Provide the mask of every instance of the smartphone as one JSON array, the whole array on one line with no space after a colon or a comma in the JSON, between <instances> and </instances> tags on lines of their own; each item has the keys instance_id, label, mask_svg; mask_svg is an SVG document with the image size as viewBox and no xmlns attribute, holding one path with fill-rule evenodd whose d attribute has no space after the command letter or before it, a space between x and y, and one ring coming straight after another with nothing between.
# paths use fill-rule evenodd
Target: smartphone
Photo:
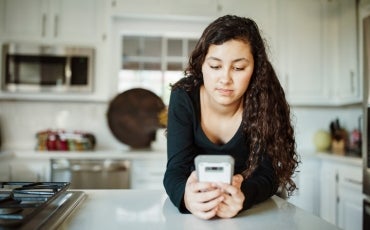
<instances>
[{"instance_id":1,"label":"smartphone","mask_svg":"<svg viewBox=\"0 0 370 230\"><path fill-rule=\"evenodd\" d=\"M195 164L197 176L199 182L221 182L231 184L231 182L234 170L234 158L229 155L198 155L195 159Z\"/></svg>"}]
</instances>

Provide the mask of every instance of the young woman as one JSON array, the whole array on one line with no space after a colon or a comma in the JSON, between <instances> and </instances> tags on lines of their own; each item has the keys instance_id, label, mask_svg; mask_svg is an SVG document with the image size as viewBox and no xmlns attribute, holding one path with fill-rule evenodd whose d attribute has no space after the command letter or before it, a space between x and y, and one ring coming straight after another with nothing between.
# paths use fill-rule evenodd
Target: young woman
<instances>
[{"instance_id":1,"label":"young woman","mask_svg":"<svg viewBox=\"0 0 370 230\"><path fill-rule=\"evenodd\" d=\"M281 86L266 53L265 46L256 23L251 19L235 16L227 15L217 19L206 28L191 55L188 66L185 71L186 77L173 84L168 111L167 142L168 161L164 181L164 186L170 199L181 213L189 212L202 219L209 219L214 217L227 218L236 216L239 212L267 199L276 193L279 187L292 193L297 187L291 178L298 164L298 157L296 153L294 133L290 118L290 109ZM219 183L199 182L194 171L194 158L201 154L229 154L235 159L234 175L231 184Z\"/></svg>"}]
</instances>

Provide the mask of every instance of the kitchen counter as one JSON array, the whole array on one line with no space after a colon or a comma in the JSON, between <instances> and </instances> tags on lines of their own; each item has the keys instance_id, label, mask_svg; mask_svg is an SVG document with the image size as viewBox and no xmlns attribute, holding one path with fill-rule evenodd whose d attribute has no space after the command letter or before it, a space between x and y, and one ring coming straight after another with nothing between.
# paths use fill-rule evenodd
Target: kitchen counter
<instances>
[{"instance_id":1,"label":"kitchen counter","mask_svg":"<svg viewBox=\"0 0 370 230\"><path fill-rule=\"evenodd\" d=\"M169 200L164 191L160 190L84 190L87 195L86 199L82 205L76 209L62 225L59 229L66 229L70 230L77 229L87 229L91 230L98 229L133 229L137 230L144 229L187 229L191 230L226 229L230 230L239 229L282 229L286 230L295 229L307 230L316 229L338 229L337 227L311 214L302 210L280 198L275 196L260 204L256 205L250 209L241 213L236 217L229 219L222 219L202 220L190 214L180 214L177 209Z\"/></svg>"},{"instance_id":2,"label":"kitchen counter","mask_svg":"<svg viewBox=\"0 0 370 230\"><path fill-rule=\"evenodd\" d=\"M343 155L335 154L331 152L325 152L306 150L298 150L298 152L300 156L302 161L304 161L308 159L317 159L325 161L329 161L350 165L361 167L363 162L362 158L360 157L351 156L347 155Z\"/></svg>"},{"instance_id":3,"label":"kitchen counter","mask_svg":"<svg viewBox=\"0 0 370 230\"><path fill-rule=\"evenodd\" d=\"M57 159L124 159L128 160L137 159L167 159L166 150L162 150L156 149L152 150L148 149L149 150L107 150L85 151L48 151L22 150L8 151L0 156L11 158L11 157L21 159L38 159L42 160Z\"/></svg>"},{"instance_id":4,"label":"kitchen counter","mask_svg":"<svg viewBox=\"0 0 370 230\"><path fill-rule=\"evenodd\" d=\"M316 153L316 155L317 157L323 160L332 161L340 163L345 164L362 167L363 160L359 157L348 156L344 156L326 152L320 152Z\"/></svg>"}]
</instances>

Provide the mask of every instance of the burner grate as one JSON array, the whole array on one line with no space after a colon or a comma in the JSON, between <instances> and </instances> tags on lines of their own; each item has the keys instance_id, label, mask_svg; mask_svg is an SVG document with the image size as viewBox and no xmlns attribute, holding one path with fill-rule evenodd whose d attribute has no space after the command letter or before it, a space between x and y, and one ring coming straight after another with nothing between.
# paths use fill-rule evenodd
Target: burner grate
<instances>
[{"instance_id":1,"label":"burner grate","mask_svg":"<svg viewBox=\"0 0 370 230\"><path fill-rule=\"evenodd\" d=\"M66 182L39 182L35 183L29 182L0 182L0 226L18 225L23 224L38 213L42 211L45 207L62 193L66 191L70 183Z\"/></svg>"}]
</instances>

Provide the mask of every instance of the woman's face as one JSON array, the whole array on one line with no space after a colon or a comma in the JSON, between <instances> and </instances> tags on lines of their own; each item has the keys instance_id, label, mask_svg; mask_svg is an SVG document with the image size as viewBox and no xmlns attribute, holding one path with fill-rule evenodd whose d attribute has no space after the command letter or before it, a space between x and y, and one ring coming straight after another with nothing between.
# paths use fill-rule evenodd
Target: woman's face
<instances>
[{"instance_id":1,"label":"woman's face","mask_svg":"<svg viewBox=\"0 0 370 230\"><path fill-rule=\"evenodd\" d=\"M209 48L202 67L204 86L207 93L215 102L224 105L229 105L239 103L247 89L254 69L254 60L249 43L239 40L230 40L220 45L211 45Z\"/></svg>"}]
</instances>

